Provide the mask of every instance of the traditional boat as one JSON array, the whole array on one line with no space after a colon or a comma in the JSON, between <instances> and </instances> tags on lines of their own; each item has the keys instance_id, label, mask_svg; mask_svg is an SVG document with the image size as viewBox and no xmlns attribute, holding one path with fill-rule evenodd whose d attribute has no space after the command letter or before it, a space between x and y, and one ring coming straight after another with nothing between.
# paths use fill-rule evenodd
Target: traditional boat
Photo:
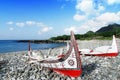
<instances>
[{"instance_id":1,"label":"traditional boat","mask_svg":"<svg viewBox=\"0 0 120 80\"><path fill-rule=\"evenodd\" d=\"M78 50L81 52L79 53L87 56L104 56L108 57L106 56L113 57L118 55L118 52L116 40L114 34L113 36L112 45L110 46L104 46L98 47L92 50L88 49L82 49Z\"/></svg>"},{"instance_id":2,"label":"traditional boat","mask_svg":"<svg viewBox=\"0 0 120 80\"><path fill-rule=\"evenodd\" d=\"M32 51L30 44L30 41L28 44L28 57L30 61L28 62L31 63L32 63L43 60L44 59L44 55L40 52L42 51Z\"/></svg>"},{"instance_id":3,"label":"traditional boat","mask_svg":"<svg viewBox=\"0 0 120 80\"><path fill-rule=\"evenodd\" d=\"M30 49L29 49L28 53L30 57L31 60L36 62L36 61L40 63L40 66L45 67L51 69L55 72L68 76L73 77L78 77L80 76L82 72L81 61L80 55L76 41L74 35L74 34L71 30L71 38L69 48L65 55L64 56L60 56L60 54L58 57L54 58L46 58L40 57L39 59L36 55L32 55L34 56L31 55L36 53L32 53Z\"/></svg>"}]
</instances>

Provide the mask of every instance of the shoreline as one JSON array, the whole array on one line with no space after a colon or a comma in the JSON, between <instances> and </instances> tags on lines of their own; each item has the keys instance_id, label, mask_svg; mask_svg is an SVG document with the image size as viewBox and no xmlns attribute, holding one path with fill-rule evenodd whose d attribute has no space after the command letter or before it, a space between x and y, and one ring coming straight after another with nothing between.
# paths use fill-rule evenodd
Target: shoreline
<instances>
[{"instance_id":1,"label":"shoreline","mask_svg":"<svg viewBox=\"0 0 120 80\"><path fill-rule=\"evenodd\" d=\"M37 44L43 43L47 43L45 44L50 43L66 43L62 40L16 40L16 42L23 42L28 43L29 42Z\"/></svg>"}]
</instances>

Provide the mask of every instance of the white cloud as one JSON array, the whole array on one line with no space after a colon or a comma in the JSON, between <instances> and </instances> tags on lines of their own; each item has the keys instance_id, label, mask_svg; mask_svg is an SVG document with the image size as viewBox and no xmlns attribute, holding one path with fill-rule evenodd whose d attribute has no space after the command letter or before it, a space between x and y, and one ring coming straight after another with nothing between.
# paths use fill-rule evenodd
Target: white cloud
<instances>
[{"instance_id":1,"label":"white cloud","mask_svg":"<svg viewBox=\"0 0 120 80\"><path fill-rule=\"evenodd\" d=\"M38 34L42 34L50 31L54 28L50 27L43 27L45 28L41 28L43 29L39 31Z\"/></svg>"},{"instance_id":2,"label":"white cloud","mask_svg":"<svg viewBox=\"0 0 120 80\"><path fill-rule=\"evenodd\" d=\"M101 27L105 26L105 24L101 22L99 22L95 19L96 20L89 20L82 25L83 26L87 26L85 27L86 29L85 33L86 32L90 30L95 32L97 30Z\"/></svg>"},{"instance_id":3,"label":"white cloud","mask_svg":"<svg viewBox=\"0 0 120 80\"><path fill-rule=\"evenodd\" d=\"M90 30L95 32L97 30L102 26L100 26L101 24L92 20L90 20L88 21L83 24L79 26L72 26L64 29L64 33L66 34L70 34L69 33L71 30L75 32L77 34L83 34Z\"/></svg>"},{"instance_id":4,"label":"white cloud","mask_svg":"<svg viewBox=\"0 0 120 80\"><path fill-rule=\"evenodd\" d=\"M84 15L75 14L73 18L74 20L78 21L82 21L86 19L86 16Z\"/></svg>"},{"instance_id":5,"label":"white cloud","mask_svg":"<svg viewBox=\"0 0 120 80\"><path fill-rule=\"evenodd\" d=\"M9 25L16 25L18 27L31 26L35 25L34 26L42 27L46 27L46 25L44 23L35 21L30 21L18 22L14 22L10 21L6 23Z\"/></svg>"},{"instance_id":6,"label":"white cloud","mask_svg":"<svg viewBox=\"0 0 120 80\"><path fill-rule=\"evenodd\" d=\"M89 27L85 25L81 25L83 26L72 26L64 29L64 33L67 34L69 34L70 31L74 31L74 33L78 34L82 34L86 32L86 31Z\"/></svg>"},{"instance_id":7,"label":"white cloud","mask_svg":"<svg viewBox=\"0 0 120 80\"><path fill-rule=\"evenodd\" d=\"M86 14L91 14L95 12L93 2L92 0L82 0L81 2L79 1L76 6L76 9L81 11L85 13Z\"/></svg>"},{"instance_id":8,"label":"white cloud","mask_svg":"<svg viewBox=\"0 0 120 80\"><path fill-rule=\"evenodd\" d=\"M119 12L117 13L111 13L108 12L104 13L98 16L93 19L89 20L82 25L83 26L87 26L89 27L85 30L89 31L88 30L96 31L100 28L104 26L106 26L112 23L120 23L120 19Z\"/></svg>"},{"instance_id":9,"label":"white cloud","mask_svg":"<svg viewBox=\"0 0 120 80\"><path fill-rule=\"evenodd\" d=\"M111 5L116 4L120 4L120 0L107 0L108 4Z\"/></svg>"},{"instance_id":10,"label":"white cloud","mask_svg":"<svg viewBox=\"0 0 120 80\"><path fill-rule=\"evenodd\" d=\"M7 24L12 25L14 25L18 27L23 27L27 26L25 27L32 26L34 25L35 28L35 26L40 28L39 32L38 33L40 34L48 32L54 28L50 27L49 27L45 24L41 22L34 21L30 21L18 22L9 21L8 23L7 21ZM13 28L9 28L9 30L13 30Z\"/></svg>"},{"instance_id":11,"label":"white cloud","mask_svg":"<svg viewBox=\"0 0 120 80\"><path fill-rule=\"evenodd\" d=\"M41 22L36 22L36 26L41 27L46 27L46 25Z\"/></svg>"},{"instance_id":12,"label":"white cloud","mask_svg":"<svg viewBox=\"0 0 120 80\"><path fill-rule=\"evenodd\" d=\"M15 22L12 21L7 22L8 25L11 25Z\"/></svg>"},{"instance_id":13,"label":"white cloud","mask_svg":"<svg viewBox=\"0 0 120 80\"><path fill-rule=\"evenodd\" d=\"M72 26L64 29L64 32L67 34L72 30L76 33L82 34L87 32L87 31L91 30L95 32L96 31L102 27L106 26L112 23L116 23L120 24L120 11L116 13L112 13L108 12L102 14L98 16L93 18L93 19L88 20L79 26Z\"/></svg>"},{"instance_id":14,"label":"white cloud","mask_svg":"<svg viewBox=\"0 0 120 80\"><path fill-rule=\"evenodd\" d=\"M26 24L22 22L18 22L17 21L16 26L20 27L24 27L25 25Z\"/></svg>"},{"instance_id":15,"label":"white cloud","mask_svg":"<svg viewBox=\"0 0 120 80\"><path fill-rule=\"evenodd\" d=\"M107 12L103 14L102 14L95 19L101 22L105 22L106 24L119 22L120 20L120 18L119 13L111 13Z\"/></svg>"},{"instance_id":16,"label":"white cloud","mask_svg":"<svg viewBox=\"0 0 120 80\"><path fill-rule=\"evenodd\" d=\"M70 31L74 31L75 34L76 32L77 34L78 30L76 26L72 26L68 28L66 28L64 29L64 33L67 34L69 34Z\"/></svg>"},{"instance_id":17,"label":"white cloud","mask_svg":"<svg viewBox=\"0 0 120 80\"><path fill-rule=\"evenodd\" d=\"M36 22L34 21L26 21L26 25L31 26L36 24Z\"/></svg>"},{"instance_id":18,"label":"white cloud","mask_svg":"<svg viewBox=\"0 0 120 80\"><path fill-rule=\"evenodd\" d=\"M78 21L87 20L93 16L97 16L101 14L105 9L105 8L100 1L100 3L97 3L93 0L77 0L76 9L76 13L73 17L74 20ZM82 15L79 14L83 13L82 14Z\"/></svg>"},{"instance_id":19,"label":"white cloud","mask_svg":"<svg viewBox=\"0 0 120 80\"><path fill-rule=\"evenodd\" d=\"M44 27L42 30L42 32L47 32L53 29L51 28L53 27Z\"/></svg>"},{"instance_id":20,"label":"white cloud","mask_svg":"<svg viewBox=\"0 0 120 80\"><path fill-rule=\"evenodd\" d=\"M117 14L117 15L120 19L120 10Z\"/></svg>"},{"instance_id":21,"label":"white cloud","mask_svg":"<svg viewBox=\"0 0 120 80\"><path fill-rule=\"evenodd\" d=\"M104 5L103 7L101 3L95 3L94 0L80 0L82 1L77 0L76 9L83 12L88 15L89 14L95 14L97 11L97 13L105 10L105 9Z\"/></svg>"},{"instance_id":22,"label":"white cloud","mask_svg":"<svg viewBox=\"0 0 120 80\"><path fill-rule=\"evenodd\" d=\"M98 6L98 12L104 11L105 9L105 7L100 4Z\"/></svg>"},{"instance_id":23,"label":"white cloud","mask_svg":"<svg viewBox=\"0 0 120 80\"><path fill-rule=\"evenodd\" d=\"M14 28L10 27L9 29L10 31L14 30Z\"/></svg>"},{"instance_id":24,"label":"white cloud","mask_svg":"<svg viewBox=\"0 0 120 80\"><path fill-rule=\"evenodd\" d=\"M101 28L101 27L106 26L113 23L117 23L120 24L120 11L118 12L106 12L104 11L108 8L103 4L103 1L87 0L77 0L77 3L75 7L76 7L76 12L74 16L73 17L74 20L77 21L78 21L82 23L78 26L73 25L75 26L71 26L69 27L64 29L65 34L66 32L70 32L70 30L72 30L76 32L77 33L84 33L90 30L95 31L96 31ZM120 0L107 0L108 4L113 4L117 3L116 4L120 3ZM84 20L84 22L81 22L82 21Z\"/></svg>"}]
</instances>

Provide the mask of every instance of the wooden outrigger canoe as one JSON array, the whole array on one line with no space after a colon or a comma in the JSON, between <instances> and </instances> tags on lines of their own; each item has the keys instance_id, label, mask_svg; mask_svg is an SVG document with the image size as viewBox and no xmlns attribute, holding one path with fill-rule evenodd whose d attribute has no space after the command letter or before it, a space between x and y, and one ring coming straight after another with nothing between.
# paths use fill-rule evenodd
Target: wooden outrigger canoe
<instances>
[{"instance_id":1,"label":"wooden outrigger canoe","mask_svg":"<svg viewBox=\"0 0 120 80\"><path fill-rule=\"evenodd\" d=\"M110 57L114 57L118 55L118 50L116 40L114 35L113 34L113 38L111 46L104 46L98 47L92 50L88 49L81 49L79 50L81 55L90 56L99 56Z\"/></svg>"},{"instance_id":2,"label":"wooden outrigger canoe","mask_svg":"<svg viewBox=\"0 0 120 80\"><path fill-rule=\"evenodd\" d=\"M81 63L81 59L79 53L80 55L78 48L74 35L74 34L71 30L71 36L70 45L68 50L64 56L57 58L52 58L54 59L47 57L49 58L45 58L39 57L36 55L35 54L37 53L33 53L30 49L30 47L28 52L29 58L30 58L32 62L36 62L40 63L40 66L45 67L51 69L55 72L68 76L73 77L79 77L81 75L82 71Z\"/></svg>"}]
</instances>

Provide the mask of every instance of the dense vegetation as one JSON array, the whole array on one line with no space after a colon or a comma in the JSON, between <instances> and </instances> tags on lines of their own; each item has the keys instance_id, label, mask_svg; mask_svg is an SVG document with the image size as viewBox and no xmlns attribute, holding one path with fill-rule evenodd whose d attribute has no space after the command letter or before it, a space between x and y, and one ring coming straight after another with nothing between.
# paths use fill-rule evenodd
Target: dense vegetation
<instances>
[{"instance_id":1,"label":"dense vegetation","mask_svg":"<svg viewBox=\"0 0 120 80\"><path fill-rule=\"evenodd\" d=\"M86 32L88 33L82 34L75 34L76 39L85 40L86 39L90 40L91 39L111 39L112 37L112 35L117 35L115 36L120 37L120 25L118 24L110 24L110 25L100 28L99 30L95 32L91 31ZM50 38L50 40L70 40L70 35L61 35L63 36L59 36Z\"/></svg>"}]
</instances>

